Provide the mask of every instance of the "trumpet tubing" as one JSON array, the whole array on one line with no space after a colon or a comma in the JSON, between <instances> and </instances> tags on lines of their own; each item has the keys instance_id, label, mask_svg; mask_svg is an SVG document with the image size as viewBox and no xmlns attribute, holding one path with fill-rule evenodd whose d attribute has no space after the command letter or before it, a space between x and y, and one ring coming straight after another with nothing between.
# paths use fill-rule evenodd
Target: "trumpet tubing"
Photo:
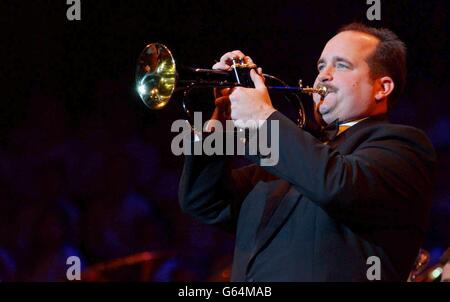
<instances>
[{"instance_id":1,"label":"trumpet tubing","mask_svg":"<svg viewBox=\"0 0 450 302\"><path fill-rule=\"evenodd\" d=\"M171 52L165 45L158 43L152 43L147 45L141 53L137 60L136 79L136 90L144 104L149 108L156 110L164 108L170 101L175 93L179 91L184 93L183 107L186 114L192 118L192 110L189 109L184 100L192 88L202 88L233 87L237 86L248 87L254 87L250 75L250 70L258 67L254 64L247 64L242 61L234 61L230 71L217 70L179 66L175 60ZM269 91L280 91L284 94L284 98L293 103L289 97L295 96L296 101L299 101L294 110L298 116L295 119L299 126L303 128L305 121L305 111L302 103L299 97L300 94L318 94L322 97L325 97L327 93L327 87L323 86L311 87L303 87L300 79L299 86L289 86L283 81L269 74L264 74L266 80L266 84Z\"/></svg>"}]
</instances>

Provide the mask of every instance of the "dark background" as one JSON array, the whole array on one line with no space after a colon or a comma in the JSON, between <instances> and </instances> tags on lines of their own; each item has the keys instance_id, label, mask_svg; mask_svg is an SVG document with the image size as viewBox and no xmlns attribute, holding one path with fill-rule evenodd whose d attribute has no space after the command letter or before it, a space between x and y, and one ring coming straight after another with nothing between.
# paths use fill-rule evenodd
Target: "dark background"
<instances>
[{"instance_id":1,"label":"dark background","mask_svg":"<svg viewBox=\"0 0 450 302\"><path fill-rule=\"evenodd\" d=\"M450 108L448 102L450 59L448 1L381 1L381 21L366 20L366 0L300 1L89 1L81 0L82 21L66 20L66 0L50 1L4 1L0 4L2 33L0 75L2 91L0 106L0 280L41 281L65 280L66 257L73 255L80 256L84 269L97 268L96 264L107 262L112 266L85 276L94 280L153 280L157 281L226 280L233 249L233 237L216 228L201 225L180 212L177 202L177 190L183 159L171 154L170 143L175 134L169 132L172 121L181 117L181 110L175 103L158 112L148 110L137 97L134 88L134 75L137 56L148 42L162 42L172 50L177 60L188 66L209 67L226 51L238 49L249 55L267 72L294 84L301 77L307 85L316 77L316 62L326 41L331 38L340 26L353 21L361 21L369 25L390 27L407 43L409 76L406 92L390 114L392 121L415 126L427 132L438 153L438 172L429 230L423 248L430 252L434 264L450 242ZM111 263L113 259L132 261Z\"/></svg>"}]
</instances>

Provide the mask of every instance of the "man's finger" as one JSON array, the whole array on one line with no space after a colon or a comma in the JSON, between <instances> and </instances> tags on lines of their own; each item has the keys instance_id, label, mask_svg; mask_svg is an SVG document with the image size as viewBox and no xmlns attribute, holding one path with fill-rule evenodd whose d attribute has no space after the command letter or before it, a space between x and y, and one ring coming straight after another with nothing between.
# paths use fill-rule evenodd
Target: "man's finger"
<instances>
[{"instance_id":1,"label":"man's finger","mask_svg":"<svg viewBox=\"0 0 450 302\"><path fill-rule=\"evenodd\" d=\"M228 70L232 67L223 62L218 62L213 65L212 69L219 70Z\"/></svg>"},{"instance_id":2,"label":"man's finger","mask_svg":"<svg viewBox=\"0 0 450 302\"><path fill-rule=\"evenodd\" d=\"M227 63L227 64L231 64L233 60L233 59L237 59L240 58L236 53L232 52L227 52L220 58L220 62ZM243 59L243 56L242 57Z\"/></svg>"},{"instance_id":3,"label":"man's finger","mask_svg":"<svg viewBox=\"0 0 450 302\"><path fill-rule=\"evenodd\" d=\"M230 53L232 53L239 59L244 59L245 57L244 53L241 53L243 52L239 50L235 50Z\"/></svg>"},{"instance_id":4,"label":"man's finger","mask_svg":"<svg viewBox=\"0 0 450 302\"><path fill-rule=\"evenodd\" d=\"M217 98L224 96L228 96L232 92L231 88L227 88L215 87L214 90L214 97Z\"/></svg>"},{"instance_id":5,"label":"man's finger","mask_svg":"<svg viewBox=\"0 0 450 302\"><path fill-rule=\"evenodd\" d=\"M265 86L263 77L258 74L253 68L250 72L250 75L256 89L266 89L266 86Z\"/></svg>"},{"instance_id":6,"label":"man's finger","mask_svg":"<svg viewBox=\"0 0 450 302\"><path fill-rule=\"evenodd\" d=\"M262 72L262 68L260 67L257 68L257 73L261 76L263 76Z\"/></svg>"},{"instance_id":7,"label":"man's finger","mask_svg":"<svg viewBox=\"0 0 450 302\"><path fill-rule=\"evenodd\" d=\"M228 96L221 96L223 97L216 98L215 101L215 106L223 110L228 108L230 105L230 100Z\"/></svg>"},{"instance_id":8,"label":"man's finger","mask_svg":"<svg viewBox=\"0 0 450 302\"><path fill-rule=\"evenodd\" d=\"M241 60L244 59L245 56L241 51L237 50L233 50L235 51L228 52L223 55L220 59L220 62L230 65L232 65L233 61L233 59L237 59Z\"/></svg>"},{"instance_id":9,"label":"man's finger","mask_svg":"<svg viewBox=\"0 0 450 302\"><path fill-rule=\"evenodd\" d=\"M261 76L265 84L265 80L266 80L263 74L262 68L260 67L257 68L257 73Z\"/></svg>"}]
</instances>

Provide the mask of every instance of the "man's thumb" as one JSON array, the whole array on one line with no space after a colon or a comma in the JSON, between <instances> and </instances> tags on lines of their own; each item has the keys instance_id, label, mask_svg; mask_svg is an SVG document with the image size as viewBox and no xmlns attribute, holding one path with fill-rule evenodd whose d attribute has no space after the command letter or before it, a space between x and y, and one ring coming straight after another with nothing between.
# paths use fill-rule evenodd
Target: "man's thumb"
<instances>
[{"instance_id":1,"label":"man's thumb","mask_svg":"<svg viewBox=\"0 0 450 302\"><path fill-rule=\"evenodd\" d=\"M257 73L253 68L250 72L250 76L253 82L256 89L260 89L262 88L266 89L266 87L264 83L264 79L258 74Z\"/></svg>"}]
</instances>

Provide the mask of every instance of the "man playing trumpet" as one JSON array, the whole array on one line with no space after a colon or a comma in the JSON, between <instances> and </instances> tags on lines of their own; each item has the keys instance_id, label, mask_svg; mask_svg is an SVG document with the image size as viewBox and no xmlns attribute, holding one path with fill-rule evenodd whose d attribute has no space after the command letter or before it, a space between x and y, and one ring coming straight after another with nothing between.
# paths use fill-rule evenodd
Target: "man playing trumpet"
<instances>
[{"instance_id":1,"label":"man playing trumpet","mask_svg":"<svg viewBox=\"0 0 450 302\"><path fill-rule=\"evenodd\" d=\"M406 50L404 45L391 30L373 28L358 24L351 24L345 27L326 44L317 63L318 74L314 84L328 88L326 96L314 95L315 117L323 126L338 126L325 142L300 128L273 107L260 70L252 70L251 75L255 88L236 87L231 89L222 89L217 95L214 119L221 121L230 119L243 124L251 120L264 121L270 129L270 121L279 121L279 160L274 166L260 166L261 156L246 156L255 164L230 171L227 156L187 156L179 190L180 206L186 212L205 223L225 226L237 233L232 271L232 281L406 281L424 236L429 209L435 159L434 149L423 132L413 127L391 124L386 117L389 107L398 97L405 84L406 72ZM246 63L252 63L251 58L239 51L232 51L223 55L213 69L230 70L233 59L242 59Z\"/></svg>"}]
</instances>

